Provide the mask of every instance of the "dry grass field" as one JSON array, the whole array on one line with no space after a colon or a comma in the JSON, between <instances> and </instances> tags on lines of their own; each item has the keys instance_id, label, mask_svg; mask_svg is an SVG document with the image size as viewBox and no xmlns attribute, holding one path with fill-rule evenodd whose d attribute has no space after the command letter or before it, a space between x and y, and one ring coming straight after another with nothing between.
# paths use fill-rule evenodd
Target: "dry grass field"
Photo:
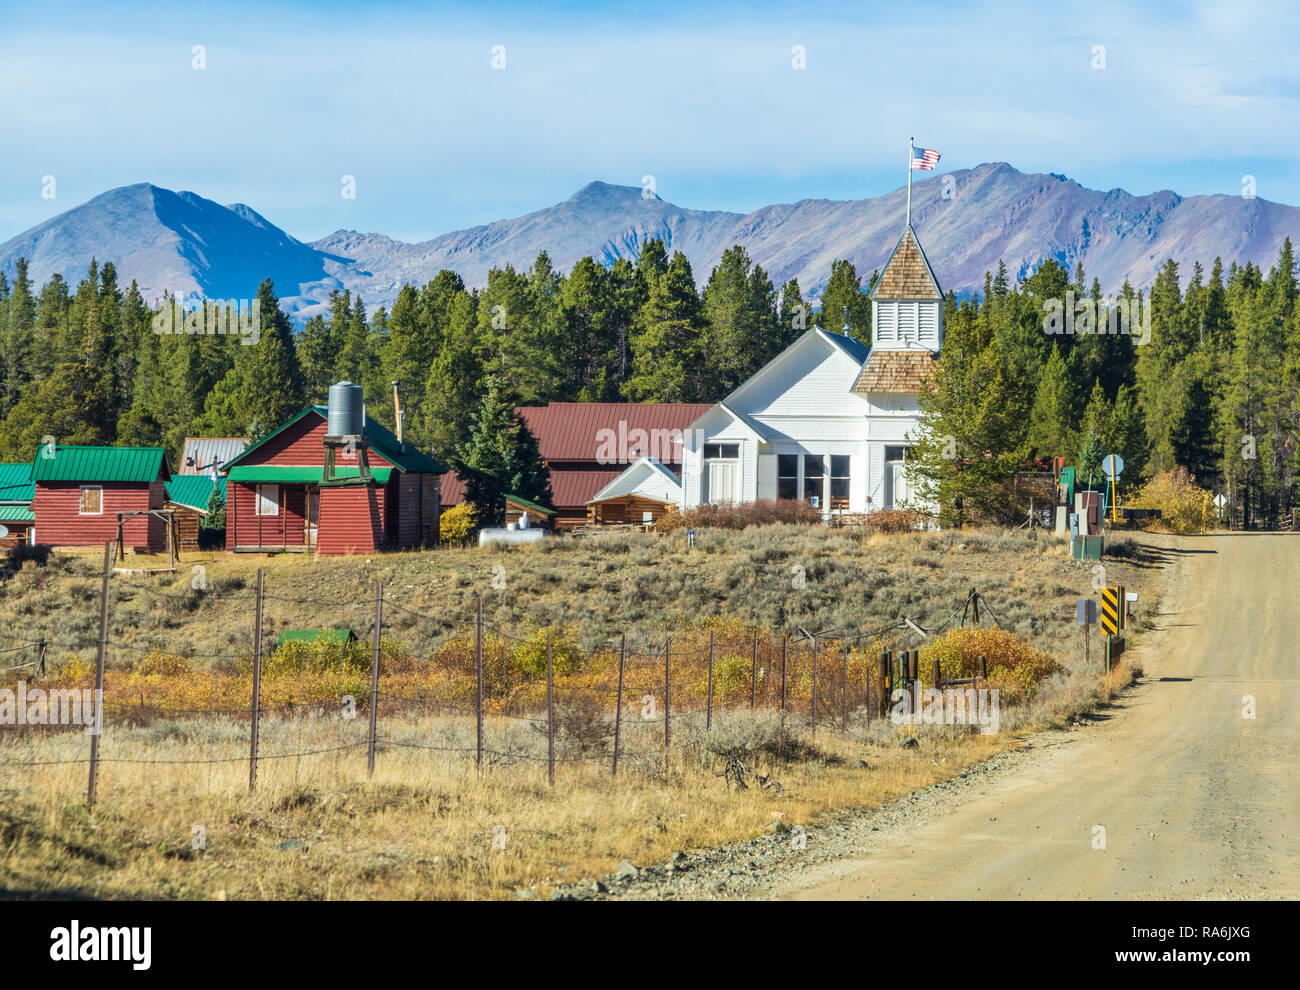
<instances>
[{"instance_id":1,"label":"dry grass field","mask_svg":"<svg viewBox=\"0 0 1300 990\"><path fill-rule=\"evenodd\" d=\"M1064 722L1106 701L1128 675L1101 677L1098 651L1084 670L1074 599L1093 594L1094 565L1068 560L1063 545L1040 533L991 531L863 536L819 527L769 526L739 531L701 531L692 550L682 534L609 534L512 549L427 551L363 559L255 558L219 554L186 560L179 575L112 578L106 706L97 806L84 807L89 737L77 729L0 728L0 888L9 896L232 898L548 897L555 886L608 872L623 858L660 863L675 851L755 836L778 815L791 824L849 808L873 807L1017 744L1016 733ZM997 623L1060 666L1002 714L1000 733L986 736L946 726L897 727L854 706L846 733L828 718L811 738L805 708L775 712L769 659L780 638L832 633L842 646L913 648L922 640L906 629L875 635L904 616L932 632L955 625L971 587L988 602L983 624ZM611 778L607 738L584 739L581 718L560 735L555 784L548 785L538 692L515 693L488 718L484 770L474 770L474 718L453 705L455 677L437 666L472 637L476 592L482 592L489 629L535 643L539 628L550 627L581 656L609 656L611 637L626 636L630 650L650 657L666 636L690 646L674 663L672 750L665 762L662 727L638 716L642 686L628 692L619 775ZM310 697L312 677L290 669L264 680L258 789L248 792L248 663L253 641L252 590L258 566L266 569L265 631L348 626L364 640L371 634L375 582L384 582L384 673L393 683L406 671L432 669L445 678L404 682L419 700L380 710L375 774L366 776L365 675L357 720L339 718L336 683ZM0 573L0 650L0 669L32 657L17 645L45 639L49 681L83 684L98 632L98 558L87 552L16 564ZM700 645L709 628L762 632L766 689L752 714L747 690L718 698L712 731L705 731L699 685ZM1106 580L1142 593L1131 629L1144 629L1161 551L1140 542L1114 542L1119 557L1105 560ZM594 684L575 675L564 681L567 714ZM181 697L211 698L222 715L176 710ZM723 775L736 753L751 773L743 789ZM6 687L29 672L0 673Z\"/></svg>"}]
</instances>

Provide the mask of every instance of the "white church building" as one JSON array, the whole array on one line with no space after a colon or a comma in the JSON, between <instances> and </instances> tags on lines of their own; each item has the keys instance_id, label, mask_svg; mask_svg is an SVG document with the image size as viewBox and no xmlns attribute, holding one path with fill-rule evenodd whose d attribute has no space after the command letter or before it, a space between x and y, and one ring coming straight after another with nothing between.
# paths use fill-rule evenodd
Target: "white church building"
<instances>
[{"instance_id":1,"label":"white church building","mask_svg":"<svg viewBox=\"0 0 1300 990\"><path fill-rule=\"evenodd\" d=\"M872 291L871 347L847 335L811 328L742 385L696 420L685 434L682 471L682 507L772 499L801 499L820 508L825 519L840 513L863 513L906 505L910 497L904 467L921 422L917 393L932 370L943 341L943 292L909 222Z\"/></svg>"}]
</instances>

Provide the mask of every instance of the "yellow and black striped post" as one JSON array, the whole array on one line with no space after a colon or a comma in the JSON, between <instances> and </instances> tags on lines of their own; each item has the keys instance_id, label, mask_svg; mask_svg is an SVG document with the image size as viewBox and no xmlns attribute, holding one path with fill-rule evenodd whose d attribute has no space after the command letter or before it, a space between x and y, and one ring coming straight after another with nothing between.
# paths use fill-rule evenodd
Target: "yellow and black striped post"
<instances>
[{"instance_id":1,"label":"yellow and black striped post","mask_svg":"<svg viewBox=\"0 0 1300 990\"><path fill-rule=\"evenodd\" d=\"M1120 627L1120 617L1123 589L1119 587L1107 587L1100 590L1099 613L1099 620L1104 634L1111 636L1118 634Z\"/></svg>"}]
</instances>

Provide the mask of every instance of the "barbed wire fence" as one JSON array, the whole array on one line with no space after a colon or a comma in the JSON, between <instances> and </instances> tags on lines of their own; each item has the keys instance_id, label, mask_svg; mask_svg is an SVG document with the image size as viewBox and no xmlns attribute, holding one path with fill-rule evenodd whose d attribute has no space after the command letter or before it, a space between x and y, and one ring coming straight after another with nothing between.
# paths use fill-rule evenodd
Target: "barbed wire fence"
<instances>
[{"instance_id":1,"label":"barbed wire fence","mask_svg":"<svg viewBox=\"0 0 1300 990\"><path fill-rule=\"evenodd\" d=\"M336 779L343 779L342 757L366 750L366 778L373 776L379 754L392 750L451 755L482 772L486 768L543 764L552 785L559 766L581 764L605 769L615 778L621 768L668 769L674 752L674 731L684 727L711 733L719 716L742 711L770 711L810 739L885 719L896 691L910 692L913 707L922 684L918 650L893 650L894 633L934 635L981 607L993 612L975 588L940 626L927 632L908 617L876 629L801 629L795 636L754 628L739 632L678 634L631 649L625 632L582 654L550 626L525 636L484 618L482 593L476 593L472 635L453 633L454 648L423 656L398 651L384 639L386 610L404 613L404 622L446 627L447 617L430 615L387 597L381 581L371 597L356 599L302 599L267 593L263 568L251 593L206 594L202 600L220 610L228 603L253 612L247 650L206 654L200 659L250 664L251 685L244 699L232 699L230 689L244 682L212 672L212 704L185 705L104 691L109 651L159 655L159 647L109 638L111 545L106 546L101 588L92 715L68 723L82 689L65 686L44 692L45 718L24 725L28 759L0 759L0 769L87 766L86 804L94 806L101 765L209 767L232 766L247 762L249 792L257 790L259 766L293 760L295 787L305 758L333 755ZM267 704L264 670L279 648L268 650L263 611L268 602L305 610L315 619L327 607L348 627L368 628L370 662L364 687L350 680L347 692L329 696L330 676L304 696ZM139 756L100 747L113 739L107 728L148 726L157 720L220 719L227 737L211 746L228 755ZM85 651L88 643L41 635L39 639L0 646L0 678L31 670L45 679L48 648ZM44 759L37 740L79 724L90 737L88 755ZM192 609L197 596L159 595ZM977 684L988 675L982 664L976 677L947 684ZM930 682L940 688L945 682L935 661ZM265 747L264 728L271 728L279 747ZM429 717L449 721L442 730L428 727ZM869 656L860 646L865 642L880 647ZM302 739L309 722L314 742ZM15 738L4 730L0 744Z\"/></svg>"}]
</instances>

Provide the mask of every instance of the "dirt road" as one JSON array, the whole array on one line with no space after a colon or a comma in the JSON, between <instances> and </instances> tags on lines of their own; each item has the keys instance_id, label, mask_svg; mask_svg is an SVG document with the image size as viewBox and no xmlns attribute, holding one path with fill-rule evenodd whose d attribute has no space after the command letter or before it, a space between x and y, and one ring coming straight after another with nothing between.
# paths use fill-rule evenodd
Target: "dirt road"
<instances>
[{"instance_id":1,"label":"dirt road","mask_svg":"<svg viewBox=\"0 0 1300 990\"><path fill-rule=\"evenodd\" d=\"M1284 534L1236 534L1162 542L1170 566L1165 600L1146 648L1135 655L1147 675L1102 724L1083 733L1044 735L1035 752L924 818L870 833L853 856L817 865L767 893L802 899L891 899L1300 898L1300 576L1300 537ZM1243 718L1244 695L1255 698L1256 718Z\"/></svg>"}]
</instances>

